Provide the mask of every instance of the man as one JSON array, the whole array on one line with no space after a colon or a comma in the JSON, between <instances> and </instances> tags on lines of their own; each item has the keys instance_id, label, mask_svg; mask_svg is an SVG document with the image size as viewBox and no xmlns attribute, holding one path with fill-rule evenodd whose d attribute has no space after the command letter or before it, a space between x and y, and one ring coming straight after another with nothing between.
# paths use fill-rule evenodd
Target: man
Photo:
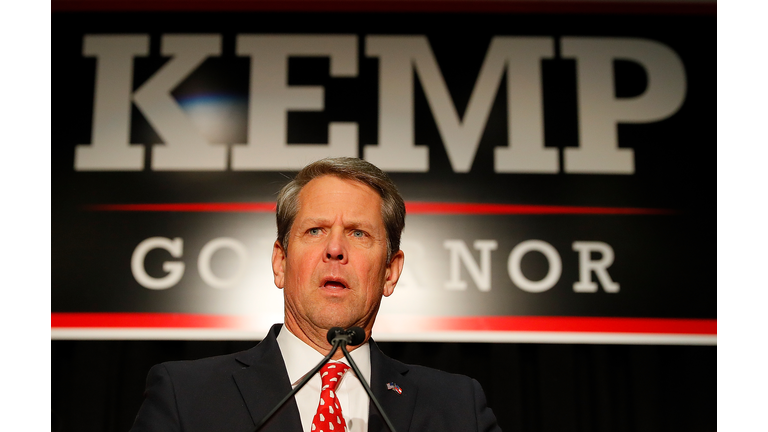
<instances>
[{"instance_id":1,"label":"man","mask_svg":"<svg viewBox=\"0 0 768 432\"><path fill-rule=\"evenodd\" d=\"M483 391L476 380L419 366L406 365L384 356L369 337L383 296L392 295L404 265L404 255L399 246L405 218L405 204L387 174L367 162L352 158L325 159L306 166L279 194L277 202L277 239L273 247L272 264L276 286L284 290L284 326L275 325L265 339L254 348L240 353L188 362L171 362L154 366L148 376L144 401L132 431L250 431L331 349L326 337L329 328L359 326L365 330L365 343L350 348L351 354L397 431L499 431L493 411L487 407ZM334 357L333 370L324 368L265 424L263 431L290 431L347 430L355 432L388 430L386 425L339 350Z\"/></svg>"}]
</instances>

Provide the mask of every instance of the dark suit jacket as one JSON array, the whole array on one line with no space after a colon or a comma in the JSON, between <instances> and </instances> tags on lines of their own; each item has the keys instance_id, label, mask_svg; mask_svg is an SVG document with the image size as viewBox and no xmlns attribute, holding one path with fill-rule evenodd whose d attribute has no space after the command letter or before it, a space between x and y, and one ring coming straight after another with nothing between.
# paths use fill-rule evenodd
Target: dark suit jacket
<instances>
[{"instance_id":1,"label":"dark suit jacket","mask_svg":"<svg viewBox=\"0 0 768 432\"><path fill-rule=\"evenodd\" d=\"M264 340L252 349L238 353L192 361L179 361L160 364L153 367L148 375L144 401L139 411L132 432L150 431L157 432L186 431L248 432L291 391L291 385L276 338L281 325L274 325ZM495 416L486 403L485 396L478 382L470 378L420 366L406 365L385 356L371 339L371 388L398 432L415 431L499 431ZM263 431L282 431L301 432L300 416L295 400L291 399L264 427ZM387 431L387 427L372 402L369 411L369 431ZM386 383L394 382L402 388L402 394L386 389Z\"/></svg>"}]
</instances>

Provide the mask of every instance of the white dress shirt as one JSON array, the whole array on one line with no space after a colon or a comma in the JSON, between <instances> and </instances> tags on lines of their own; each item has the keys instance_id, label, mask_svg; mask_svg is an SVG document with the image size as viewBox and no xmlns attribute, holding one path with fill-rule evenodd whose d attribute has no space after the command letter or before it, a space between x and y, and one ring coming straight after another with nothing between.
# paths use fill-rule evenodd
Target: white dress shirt
<instances>
[{"instance_id":1,"label":"white dress shirt","mask_svg":"<svg viewBox=\"0 0 768 432\"><path fill-rule=\"evenodd\" d=\"M368 430L369 397L351 367L344 375L335 392L338 397L342 412L349 432L364 432ZM308 372L312 370L325 356L302 341L283 326L276 338L283 357L290 381L294 389ZM319 403L321 387L321 379L318 372L295 396L304 432L311 432L311 425ZM367 382L370 383L371 368L370 361L370 348L367 342L350 353ZM350 365L345 357L337 361Z\"/></svg>"}]
</instances>

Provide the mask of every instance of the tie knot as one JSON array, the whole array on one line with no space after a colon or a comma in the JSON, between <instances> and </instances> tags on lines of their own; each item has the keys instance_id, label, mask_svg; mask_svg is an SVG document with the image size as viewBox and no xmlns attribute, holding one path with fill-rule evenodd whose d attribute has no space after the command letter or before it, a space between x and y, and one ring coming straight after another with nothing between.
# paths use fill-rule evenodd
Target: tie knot
<instances>
[{"instance_id":1,"label":"tie knot","mask_svg":"<svg viewBox=\"0 0 768 432\"><path fill-rule=\"evenodd\" d=\"M331 390L335 390L339 382L343 376L350 367L343 363L337 362L329 362L321 368L320 373L322 381L322 386L324 389L327 385Z\"/></svg>"}]
</instances>

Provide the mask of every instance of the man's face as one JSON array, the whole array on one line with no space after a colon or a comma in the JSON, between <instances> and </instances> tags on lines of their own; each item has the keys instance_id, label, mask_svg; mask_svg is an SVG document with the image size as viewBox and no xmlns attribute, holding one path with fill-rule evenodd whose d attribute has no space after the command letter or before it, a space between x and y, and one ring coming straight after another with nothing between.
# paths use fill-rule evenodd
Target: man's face
<instances>
[{"instance_id":1,"label":"man's face","mask_svg":"<svg viewBox=\"0 0 768 432\"><path fill-rule=\"evenodd\" d=\"M373 189L361 183L332 176L323 176L310 181L301 191L299 197L299 209L290 232L287 251L276 241L272 260L276 286L284 288L286 324L290 327L297 326L305 333L316 332L336 326L347 328L355 325L363 327L369 334L382 297L391 295L402 269L403 252L395 253L390 263L386 263L387 249L386 231L381 214L381 198Z\"/></svg>"}]
</instances>

